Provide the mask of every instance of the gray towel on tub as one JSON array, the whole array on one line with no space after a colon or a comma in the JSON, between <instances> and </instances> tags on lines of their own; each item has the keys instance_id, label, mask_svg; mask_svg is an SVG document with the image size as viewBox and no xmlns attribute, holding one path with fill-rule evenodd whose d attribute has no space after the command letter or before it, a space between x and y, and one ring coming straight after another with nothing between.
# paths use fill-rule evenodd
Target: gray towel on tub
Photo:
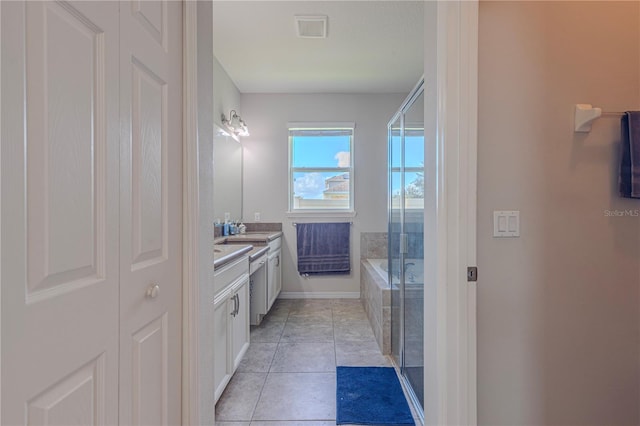
<instances>
[{"instance_id":1,"label":"gray towel on tub","mask_svg":"<svg viewBox=\"0 0 640 426\"><path fill-rule=\"evenodd\" d=\"M621 196L627 198L640 198L640 111L633 111L624 113L621 121L622 127L622 154L619 181L619 187Z\"/></svg>"},{"instance_id":2,"label":"gray towel on tub","mask_svg":"<svg viewBox=\"0 0 640 426\"><path fill-rule=\"evenodd\" d=\"M350 223L297 223L297 247L298 271L301 275L344 274L350 274Z\"/></svg>"}]
</instances>

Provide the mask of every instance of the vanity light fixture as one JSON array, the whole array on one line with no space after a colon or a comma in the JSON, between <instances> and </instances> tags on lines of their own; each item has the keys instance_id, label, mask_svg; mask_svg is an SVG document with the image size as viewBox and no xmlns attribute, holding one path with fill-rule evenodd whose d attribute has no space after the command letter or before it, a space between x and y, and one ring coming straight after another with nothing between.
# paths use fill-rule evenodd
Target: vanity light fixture
<instances>
[{"instance_id":1,"label":"vanity light fixture","mask_svg":"<svg viewBox=\"0 0 640 426\"><path fill-rule=\"evenodd\" d=\"M248 128L246 124L237 113L235 110L231 110L229 114L229 118L227 119L223 112L221 119L224 126L230 131L237 136L249 136Z\"/></svg>"}]
</instances>

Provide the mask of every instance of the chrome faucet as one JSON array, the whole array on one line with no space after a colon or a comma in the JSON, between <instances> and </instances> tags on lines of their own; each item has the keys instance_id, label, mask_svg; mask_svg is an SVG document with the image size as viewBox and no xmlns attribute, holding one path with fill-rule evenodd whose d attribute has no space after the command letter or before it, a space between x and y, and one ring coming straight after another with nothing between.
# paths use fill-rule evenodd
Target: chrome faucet
<instances>
[{"instance_id":1,"label":"chrome faucet","mask_svg":"<svg viewBox=\"0 0 640 426\"><path fill-rule=\"evenodd\" d=\"M409 270L409 267L414 266L415 266L415 263L411 262L409 262L404 264L404 272L407 277L409 282L414 283L415 281L415 275L413 271L414 270ZM407 276L407 272L409 272L408 275L409 276Z\"/></svg>"},{"instance_id":2,"label":"chrome faucet","mask_svg":"<svg viewBox=\"0 0 640 426\"><path fill-rule=\"evenodd\" d=\"M414 272L409 270L410 266L415 266L415 263L411 262L404 263L403 270L406 277L407 273L408 272L409 272L409 276L408 277L410 282L415 282L415 276ZM394 268L392 271L392 277L400 278L400 268Z\"/></svg>"}]
</instances>

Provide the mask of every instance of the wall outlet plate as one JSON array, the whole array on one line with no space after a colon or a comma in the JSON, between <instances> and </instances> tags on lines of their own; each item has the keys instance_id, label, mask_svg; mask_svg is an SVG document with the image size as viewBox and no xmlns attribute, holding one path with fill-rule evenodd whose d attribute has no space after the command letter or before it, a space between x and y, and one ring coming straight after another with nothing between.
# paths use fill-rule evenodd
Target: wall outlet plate
<instances>
[{"instance_id":1,"label":"wall outlet plate","mask_svg":"<svg viewBox=\"0 0 640 426\"><path fill-rule=\"evenodd\" d=\"M261 219L261 213L259 212L255 212L254 215L254 221L259 222Z\"/></svg>"}]
</instances>

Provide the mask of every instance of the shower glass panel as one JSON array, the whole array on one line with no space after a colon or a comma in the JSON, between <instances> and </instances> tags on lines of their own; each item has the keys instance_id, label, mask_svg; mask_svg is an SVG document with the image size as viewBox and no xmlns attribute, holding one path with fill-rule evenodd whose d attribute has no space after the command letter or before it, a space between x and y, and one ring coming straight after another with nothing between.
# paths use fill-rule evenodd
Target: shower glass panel
<instances>
[{"instance_id":1,"label":"shower glass panel","mask_svg":"<svg viewBox=\"0 0 640 426\"><path fill-rule=\"evenodd\" d=\"M424 407L424 360L423 351L424 321L423 315L424 297L424 252L423 248L424 210L424 102L422 82L420 83L391 121L388 128L389 138L389 253L389 281L391 289L391 333L392 355L415 401L420 407Z\"/></svg>"},{"instance_id":2,"label":"shower glass panel","mask_svg":"<svg viewBox=\"0 0 640 426\"><path fill-rule=\"evenodd\" d=\"M389 198L388 261L388 281L391 293L391 329L391 341L392 355L400 366L401 355L400 346L402 330L400 317L401 311L399 289L400 276L402 272L399 267L402 262L401 253L399 249L402 230L402 220L403 190L401 169L402 159L401 114L397 114L397 118L389 127L389 187L391 191Z\"/></svg>"},{"instance_id":3,"label":"shower glass panel","mask_svg":"<svg viewBox=\"0 0 640 426\"><path fill-rule=\"evenodd\" d=\"M419 94L404 114L404 190L405 196L404 223L403 227L407 240L407 247L404 264L403 296L404 300L404 358L403 373L409 382L421 405L423 405L424 367L423 346L424 332L424 319L423 315L424 297L423 273L424 269L423 235L424 223L424 105L423 94Z\"/></svg>"}]
</instances>

